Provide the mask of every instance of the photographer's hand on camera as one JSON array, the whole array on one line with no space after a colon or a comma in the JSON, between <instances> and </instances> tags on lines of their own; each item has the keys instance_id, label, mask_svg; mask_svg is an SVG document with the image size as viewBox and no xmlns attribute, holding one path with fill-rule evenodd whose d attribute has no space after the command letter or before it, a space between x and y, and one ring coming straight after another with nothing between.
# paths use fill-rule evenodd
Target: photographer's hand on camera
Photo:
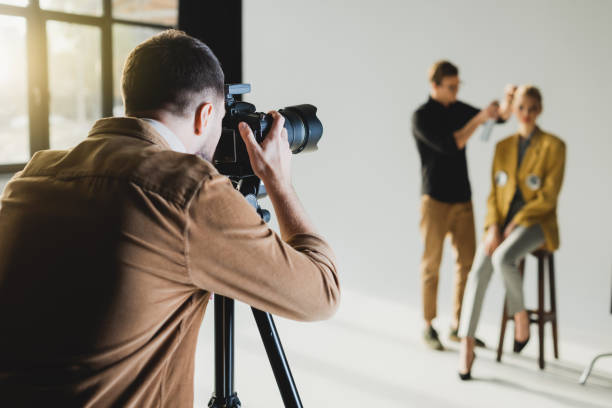
<instances>
[{"instance_id":1,"label":"photographer's hand on camera","mask_svg":"<svg viewBox=\"0 0 612 408\"><path fill-rule=\"evenodd\" d=\"M295 234L304 233L316 233L315 228L309 220L291 184L291 153L284 124L285 118L275 110L269 113L275 120L261 146L256 140L252 131L246 123L240 123L239 130L242 138L246 145L253 171L263 182L274 207L278 221L282 238L286 240Z\"/></svg>"},{"instance_id":2,"label":"photographer's hand on camera","mask_svg":"<svg viewBox=\"0 0 612 408\"><path fill-rule=\"evenodd\" d=\"M287 133L284 127L285 118L277 112L273 111L268 113L275 119L268 134L260 146L257 142L252 131L245 122L240 122L239 129L242 137L246 145L252 167L254 172L264 183L267 189L273 189L286 188L291 185L291 154L287 138Z\"/></svg>"}]
</instances>

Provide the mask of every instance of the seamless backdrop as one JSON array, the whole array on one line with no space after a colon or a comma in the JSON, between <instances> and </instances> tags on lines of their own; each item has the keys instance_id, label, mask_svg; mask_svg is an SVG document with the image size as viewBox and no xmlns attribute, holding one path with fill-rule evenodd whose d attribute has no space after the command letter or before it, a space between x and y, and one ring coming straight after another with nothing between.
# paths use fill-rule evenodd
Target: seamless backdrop
<instances>
[{"instance_id":1,"label":"seamless backdrop","mask_svg":"<svg viewBox=\"0 0 612 408\"><path fill-rule=\"evenodd\" d=\"M338 252L344 287L421 307L418 267L422 249L418 231L420 190L419 159L410 128L410 115L428 96L427 69L435 60L445 58L457 63L463 83L459 98L480 107L502 95L505 83L533 83L542 89L545 109L539 121L541 127L560 136L568 145L565 181L559 204L561 248L555 255L557 264L557 293L561 339L590 347L594 352L609 349L612 327L610 291L612 275L612 173L610 115L612 88L611 25L612 3L604 0L516 0L504 2L477 0L400 1L330 0L321 1L245 0L244 5L244 79L252 84L253 92L245 98L264 110L300 103L314 103L318 108L325 129L319 152L294 157L294 183L307 209ZM479 139L480 128L467 146L478 239L481 238L494 144L517 129L515 118L496 128L488 144ZM451 309L452 251L447 245L441 271L439 295L440 327L446 330ZM500 276L495 276L485 302L483 321L498 326L504 294ZM535 262L531 260L525 283L528 305L536 300Z\"/></svg>"}]
</instances>

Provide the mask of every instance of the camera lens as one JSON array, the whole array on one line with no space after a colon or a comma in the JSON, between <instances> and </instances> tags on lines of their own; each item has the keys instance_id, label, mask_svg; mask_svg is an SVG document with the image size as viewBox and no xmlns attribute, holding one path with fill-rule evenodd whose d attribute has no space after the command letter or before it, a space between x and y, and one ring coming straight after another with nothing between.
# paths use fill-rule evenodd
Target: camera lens
<instances>
[{"instance_id":1,"label":"camera lens","mask_svg":"<svg viewBox=\"0 0 612 408\"><path fill-rule=\"evenodd\" d=\"M278 111L285 119L285 124L284 126L287 131L289 144L291 151L295 154L305 151L312 151L317 150L317 144L322 136L323 129L321 121L317 118L316 114L317 108L309 104L304 104L287 107ZM272 122L272 117L266 114L265 121L268 129Z\"/></svg>"}]
</instances>

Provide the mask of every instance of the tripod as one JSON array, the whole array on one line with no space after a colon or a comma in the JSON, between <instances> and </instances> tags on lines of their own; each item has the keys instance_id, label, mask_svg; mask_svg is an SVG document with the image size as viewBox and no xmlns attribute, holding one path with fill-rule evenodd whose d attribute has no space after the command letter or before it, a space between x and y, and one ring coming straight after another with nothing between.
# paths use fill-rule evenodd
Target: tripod
<instances>
[{"instance_id":1,"label":"tripod","mask_svg":"<svg viewBox=\"0 0 612 408\"><path fill-rule=\"evenodd\" d=\"M215 294L214 303L214 315L215 333L214 337L215 349L215 390L208 404L208 408L241 408L241 403L234 389L234 300L226 297ZM272 315L255 308L251 308L285 407L290 408L302 408L302 404L279 337L274 322ZM236 187L256 210L265 222L270 222L270 213L266 210L261 208L257 201L257 194L261 192L260 180L254 176L236 182Z\"/></svg>"}]
</instances>

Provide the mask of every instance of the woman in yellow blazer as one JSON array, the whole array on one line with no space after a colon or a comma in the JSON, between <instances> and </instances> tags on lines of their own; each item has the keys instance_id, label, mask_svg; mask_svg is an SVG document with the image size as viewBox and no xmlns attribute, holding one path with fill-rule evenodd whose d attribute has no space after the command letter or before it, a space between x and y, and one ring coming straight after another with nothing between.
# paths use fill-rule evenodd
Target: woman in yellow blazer
<instances>
[{"instance_id":1,"label":"woman in yellow blazer","mask_svg":"<svg viewBox=\"0 0 612 408\"><path fill-rule=\"evenodd\" d=\"M486 231L485 238L477 250L464 299L460 333L463 337L460 356L460 379L470 379L471 368L475 355L473 351L475 334L485 293L493 271L498 270L502 275L506 289L508 311L515 318L515 333L514 352L520 352L529 341L529 321L523 300L522 279L518 270L518 263L525 255L539 248L555 251L559 245L559 238L556 211L558 198L563 179L565 160L565 144L561 139L540 129L535 122L542 110L542 97L538 89L532 86L522 86L517 89L513 104L513 112L519 120L519 132L497 143L492 172L492 186L488 201L485 225Z\"/></svg>"}]
</instances>

